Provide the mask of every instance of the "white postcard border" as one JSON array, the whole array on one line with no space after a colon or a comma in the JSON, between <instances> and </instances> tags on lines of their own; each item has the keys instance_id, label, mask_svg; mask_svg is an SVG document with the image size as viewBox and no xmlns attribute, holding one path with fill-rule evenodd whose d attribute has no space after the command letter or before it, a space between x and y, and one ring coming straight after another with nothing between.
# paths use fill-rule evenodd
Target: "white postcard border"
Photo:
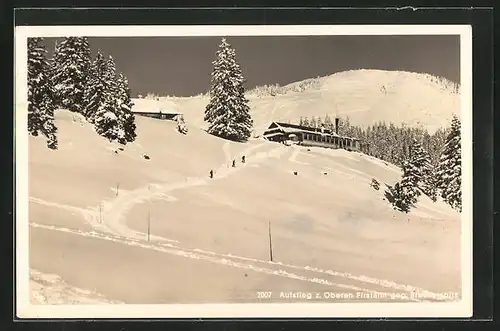
<instances>
[{"instance_id":1,"label":"white postcard border","mask_svg":"<svg viewBox=\"0 0 500 331\"><path fill-rule=\"evenodd\" d=\"M240 25L222 26L115 26L19 26L15 28L15 128L15 144L16 198L15 203L16 231L15 235L16 243L15 253L16 261L16 292L15 304L18 318L208 318L311 317L466 317L472 316L472 28L468 25L264 25L246 26ZM30 303L29 283L28 160L27 106L27 37L63 37L67 35L95 37L182 36L265 36L354 35L460 35L461 90L462 146L462 198L463 202L462 221L462 298L461 302L439 303L296 303L220 304L117 305L34 305Z\"/></svg>"}]
</instances>

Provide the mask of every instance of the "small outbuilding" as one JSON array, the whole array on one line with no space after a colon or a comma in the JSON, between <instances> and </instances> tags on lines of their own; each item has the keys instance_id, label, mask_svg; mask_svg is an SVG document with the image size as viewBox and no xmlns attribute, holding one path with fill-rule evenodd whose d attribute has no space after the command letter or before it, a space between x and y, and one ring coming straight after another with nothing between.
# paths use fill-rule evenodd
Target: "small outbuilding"
<instances>
[{"instance_id":1,"label":"small outbuilding","mask_svg":"<svg viewBox=\"0 0 500 331\"><path fill-rule=\"evenodd\" d=\"M183 115L182 113L178 111L174 103L168 100L161 100L139 99L134 99L133 102L132 112L134 115L147 117L164 120L170 120L175 121Z\"/></svg>"}]
</instances>

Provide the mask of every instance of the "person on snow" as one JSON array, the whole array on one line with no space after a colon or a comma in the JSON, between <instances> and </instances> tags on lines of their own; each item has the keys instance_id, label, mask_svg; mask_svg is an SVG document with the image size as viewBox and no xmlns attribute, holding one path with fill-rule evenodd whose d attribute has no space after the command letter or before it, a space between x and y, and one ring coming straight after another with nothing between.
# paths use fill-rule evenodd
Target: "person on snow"
<instances>
[{"instance_id":1,"label":"person on snow","mask_svg":"<svg viewBox=\"0 0 500 331\"><path fill-rule=\"evenodd\" d=\"M236 164L234 159L232 162L232 167L236 167Z\"/></svg>"},{"instance_id":2,"label":"person on snow","mask_svg":"<svg viewBox=\"0 0 500 331\"><path fill-rule=\"evenodd\" d=\"M245 163L245 155L243 155L242 158L242 163Z\"/></svg>"},{"instance_id":3,"label":"person on snow","mask_svg":"<svg viewBox=\"0 0 500 331\"><path fill-rule=\"evenodd\" d=\"M210 175L209 173L211 179L212 178L213 178L214 173L213 170L210 170Z\"/></svg>"}]
</instances>

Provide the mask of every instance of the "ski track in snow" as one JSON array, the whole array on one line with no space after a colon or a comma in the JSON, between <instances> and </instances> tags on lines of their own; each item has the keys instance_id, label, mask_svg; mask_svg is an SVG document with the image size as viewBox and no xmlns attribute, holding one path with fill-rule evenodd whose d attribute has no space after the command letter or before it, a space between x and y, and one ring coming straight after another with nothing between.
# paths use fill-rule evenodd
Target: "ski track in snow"
<instances>
[{"instance_id":1,"label":"ski track in snow","mask_svg":"<svg viewBox=\"0 0 500 331\"><path fill-rule=\"evenodd\" d=\"M357 277L347 273L341 273L330 270L324 270L307 266L303 267L255 259L240 257L228 254L218 254L208 251L197 249L188 249L179 247L171 244L153 243L137 240L129 240L131 238L112 235L107 235L93 231L90 232L34 223L29 224L33 227L56 231L97 239L109 241L130 246L153 250L181 257L205 261L213 263L287 278L307 282L320 284L358 292L362 292L374 295L378 297L387 298L395 297L396 293L379 291L353 285L337 283L323 278L303 276L285 270L282 268L289 268L314 273L321 273L330 276L355 280L362 283L384 287L394 290L407 292L405 299L412 301L419 302L432 301L409 295L409 293L417 293L423 297L432 298L437 301L446 301L445 297L439 300L439 296L434 293L405 285L400 285L390 281L383 281L364 276ZM239 262L236 260L242 260L254 262L254 264ZM255 265L255 263L265 264L270 267L263 267ZM275 269L279 267L282 269Z\"/></svg>"},{"instance_id":2,"label":"ski track in snow","mask_svg":"<svg viewBox=\"0 0 500 331\"><path fill-rule=\"evenodd\" d=\"M84 217L92 213L91 210L74 206L68 205L52 202L37 198L33 197L29 197L29 201L32 202L50 207L54 207L62 209L72 213L78 213L83 215Z\"/></svg>"},{"instance_id":3,"label":"ski track in snow","mask_svg":"<svg viewBox=\"0 0 500 331\"><path fill-rule=\"evenodd\" d=\"M242 164L235 168L229 167L227 162L215 170L214 178L210 179L208 177L188 177L185 181L174 183L149 184L140 188L130 191L124 192L110 200L101 202L98 206L89 209L93 212L84 213L85 220L93 227L102 231L137 239L143 239L148 235L131 229L121 221L134 205L160 198L170 197L171 201L176 199L170 196L170 193L177 190L206 185L211 181L228 177L228 176L244 169L248 163ZM273 157L279 157L288 150L280 147L268 152L254 156L253 159L260 160ZM238 156L247 155L254 150L266 145L266 142L248 147ZM227 159L232 160L234 156L231 155L229 143L225 143L222 148ZM164 238L154 236L150 237L157 240L164 240ZM170 239L165 239L168 241L174 241Z\"/></svg>"},{"instance_id":4,"label":"ski track in snow","mask_svg":"<svg viewBox=\"0 0 500 331\"><path fill-rule=\"evenodd\" d=\"M31 226L38 227L106 240L134 246L158 250L168 253L189 258L205 260L211 262L286 277L303 281L318 283L367 293L380 294L386 293L350 285L333 283L327 280L296 275L285 271L257 267L253 265L236 262L236 260L264 263L271 266L277 266L326 275L409 293L418 293L421 297L436 298L438 294L420 288L365 276L358 276L347 273L306 266L299 266L277 262L273 262L227 254L222 254L200 249L183 248L171 243L179 243L175 240L151 235L150 240L158 242L154 244L145 242L146 234L131 229L121 222L126 213L136 204L167 196L172 202L176 199L166 194L173 191L208 184L208 180L203 178L188 178L186 182L149 185L132 191L125 192L111 200L101 202L100 206L87 209L49 202L35 198L29 198L33 202L55 207L74 212L79 212L93 228L110 234L106 235L94 231L88 232L32 223ZM261 152L252 156L252 160L262 160L270 158L279 158L291 149L280 146L267 152ZM226 164L220 166L215 176L211 181L226 177L246 167L248 163L240 165L236 168L228 168ZM254 150L268 144L262 143L247 148L240 155L247 155ZM227 160L231 160L230 146L228 142L222 146ZM296 147L289 159L294 160L301 151ZM409 296L408 300L417 301L425 301Z\"/></svg>"}]
</instances>

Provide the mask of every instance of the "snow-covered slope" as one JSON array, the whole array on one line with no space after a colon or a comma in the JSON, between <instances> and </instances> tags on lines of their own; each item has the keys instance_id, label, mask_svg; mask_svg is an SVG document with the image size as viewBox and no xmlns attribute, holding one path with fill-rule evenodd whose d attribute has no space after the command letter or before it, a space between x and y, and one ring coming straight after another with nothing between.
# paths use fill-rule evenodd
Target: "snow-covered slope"
<instances>
[{"instance_id":1,"label":"snow-covered slope","mask_svg":"<svg viewBox=\"0 0 500 331\"><path fill-rule=\"evenodd\" d=\"M444 82L439 82L437 78L424 74L396 71L368 70L353 70L291 84L280 88L281 93L275 96L267 95L260 96L254 91L247 94L256 128L256 133L262 132L273 120L297 122L301 116L319 116L324 118L327 113L332 117L337 115L343 117L349 116L352 125L368 126L380 121L391 122L397 125L405 123L411 126L422 126L428 129L431 133L440 127L448 127L453 114L460 116L460 95L453 92L453 86ZM208 100L207 95L188 98L162 98L163 102L174 102L178 109L186 114L186 121L203 126L203 113Z\"/></svg>"},{"instance_id":2,"label":"snow-covered slope","mask_svg":"<svg viewBox=\"0 0 500 331\"><path fill-rule=\"evenodd\" d=\"M47 149L43 137L29 137L30 267L44 273L57 275L76 288L89 289L111 300L136 303L257 302L256 291L330 291L356 293L433 293L460 290L460 216L445 204L422 199L410 214L395 212L384 199L383 183L392 184L399 179L400 169L367 156L342 150L300 149L255 139L245 144L229 142L209 135L191 124L188 135L179 135L174 122L137 117L138 140L121 150L97 135L90 125L68 111L61 110L56 113L60 149L55 151ZM268 230L271 223L273 240L273 263L269 262ZM382 189L378 192L368 185L373 177L380 181ZM296 301L274 297L275 302ZM216 170L213 180L208 176L211 169ZM246 164L239 161L242 155L246 156ZM185 99L176 104L186 106ZM236 159L236 168L229 166Z\"/></svg>"}]
</instances>

